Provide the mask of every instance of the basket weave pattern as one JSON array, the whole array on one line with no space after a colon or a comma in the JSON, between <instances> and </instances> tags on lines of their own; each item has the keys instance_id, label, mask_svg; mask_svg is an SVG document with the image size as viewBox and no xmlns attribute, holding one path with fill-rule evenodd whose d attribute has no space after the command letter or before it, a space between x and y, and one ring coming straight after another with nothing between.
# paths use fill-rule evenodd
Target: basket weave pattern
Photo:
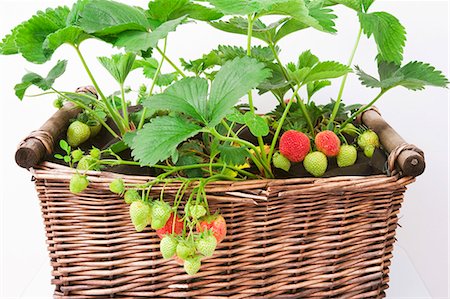
<instances>
[{"instance_id":1,"label":"basket weave pattern","mask_svg":"<svg viewBox=\"0 0 450 299\"><path fill-rule=\"evenodd\" d=\"M88 172L91 184L85 192L79 195L71 195L67 185L74 170L63 166L46 162L32 170L41 203L54 278L52 282L56 286L55 298L383 298L388 285L388 275L399 211L406 187L414 178L377 176L363 177L305 178L282 180L265 180L234 182L216 182L208 185L207 192L211 210L220 209L228 224L227 236L212 257L203 261L201 271L194 276L188 276L174 260L163 260L159 250L159 237L149 228L140 233L136 232L129 219L128 207L123 200L110 192L107 185L115 178L121 177L128 183L142 183L148 181L150 177L121 175L105 172ZM163 187L166 201L171 201L176 193L177 184L165 186L157 186L152 189L153 196L158 196Z\"/></svg>"}]
</instances>

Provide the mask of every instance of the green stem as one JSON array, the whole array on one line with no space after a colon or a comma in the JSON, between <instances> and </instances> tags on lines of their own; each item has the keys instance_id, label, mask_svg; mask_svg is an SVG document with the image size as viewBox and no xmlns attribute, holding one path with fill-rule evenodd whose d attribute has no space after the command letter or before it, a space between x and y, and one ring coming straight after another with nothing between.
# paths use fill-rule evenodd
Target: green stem
<instances>
[{"instance_id":1,"label":"green stem","mask_svg":"<svg viewBox=\"0 0 450 299\"><path fill-rule=\"evenodd\" d=\"M124 84L122 83L120 84L121 96L121 101L123 118L125 123L125 128L130 129L129 122L128 111L127 104L125 98Z\"/></svg>"},{"instance_id":2,"label":"green stem","mask_svg":"<svg viewBox=\"0 0 450 299\"><path fill-rule=\"evenodd\" d=\"M217 132L215 128L208 128L210 133L214 136L220 140L225 141L231 142L235 142L240 144L246 146L251 149L255 152L255 155L258 155L258 149L256 146L249 142L239 138L230 137L226 137ZM270 178L274 177L273 176L271 169L269 168L267 164L262 161L261 162L262 166L265 171L265 175Z\"/></svg>"},{"instance_id":3,"label":"green stem","mask_svg":"<svg viewBox=\"0 0 450 299\"><path fill-rule=\"evenodd\" d=\"M251 57L252 38L253 32L253 25L256 18L251 15L248 15L248 22L247 43L247 56ZM260 155L262 160L262 164L266 164L265 170L266 168L270 169L270 165L267 161L267 156L264 149L264 141L262 137L263 136L257 136L258 143L260 150ZM251 113L255 114L255 110L253 100L252 94L252 90L249 90L248 94L248 98L250 111Z\"/></svg>"},{"instance_id":4,"label":"green stem","mask_svg":"<svg viewBox=\"0 0 450 299\"><path fill-rule=\"evenodd\" d=\"M177 67L173 61L169 59L165 53L158 47L157 46L157 50L177 72L184 78L186 78L187 77L181 69Z\"/></svg>"},{"instance_id":5,"label":"green stem","mask_svg":"<svg viewBox=\"0 0 450 299\"><path fill-rule=\"evenodd\" d=\"M375 104L375 102L385 94L389 89L384 89L380 91L380 92L371 102L361 108L350 116L340 127L339 133L340 132L341 132L344 127L349 123L353 121L355 118L356 117L368 109Z\"/></svg>"},{"instance_id":6,"label":"green stem","mask_svg":"<svg viewBox=\"0 0 450 299\"><path fill-rule=\"evenodd\" d=\"M304 115L307 121L309 128L310 129L312 134L314 134L314 127L312 123L311 118L307 109L303 101L298 94L298 88L296 93L295 88L291 81L290 80L289 76L280 59L277 53L273 43L269 43L269 47L270 47L285 78L288 81L291 88L294 92L294 94L291 98L297 97L297 100Z\"/></svg>"},{"instance_id":7,"label":"green stem","mask_svg":"<svg viewBox=\"0 0 450 299\"><path fill-rule=\"evenodd\" d=\"M117 111L114 110L109 103L107 99L101 90L95 79L86 62L78 46L74 46L75 49L90 79L96 90L105 104L106 107L111 117L118 127L122 135L125 131L121 118Z\"/></svg>"},{"instance_id":8,"label":"green stem","mask_svg":"<svg viewBox=\"0 0 450 299\"><path fill-rule=\"evenodd\" d=\"M164 41L163 54L160 63L159 63L156 71L152 79L152 84L149 91L149 96L153 95L153 91L156 84L157 79L161 71L162 66L166 58L165 57L167 56L165 56L167 45L167 37ZM143 127L145 120L145 116L147 112L147 108L145 106L142 111L142 113L140 121L137 129L139 130L140 129Z\"/></svg>"},{"instance_id":9,"label":"green stem","mask_svg":"<svg viewBox=\"0 0 450 299\"><path fill-rule=\"evenodd\" d=\"M281 61L273 43L268 43L269 47L271 50L282 72L286 80L289 80L289 76Z\"/></svg>"},{"instance_id":10,"label":"green stem","mask_svg":"<svg viewBox=\"0 0 450 299\"><path fill-rule=\"evenodd\" d=\"M257 156L257 152L255 152L255 155L251 155L253 154L248 150L249 155L252 161L260 171L264 171L264 169L261 163L255 156L256 154ZM239 139L240 139L237 132L234 132L231 128L226 122L225 120L222 120L222 124L234 138ZM227 137L229 137L228 135Z\"/></svg>"},{"instance_id":11,"label":"green stem","mask_svg":"<svg viewBox=\"0 0 450 299\"><path fill-rule=\"evenodd\" d=\"M207 168L211 165L208 162L203 164L198 164L182 166L178 166L174 167L161 165L154 165L151 167L162 169L166 171L163 175L164 178L171 174L184 170L194 169L201 168ZM127 165L140 166L139 162L123 160L111 160L105 159L107 160L100 160L99 163L106 165ZM238 172L243 175L248 176L246 177L256 178L257 176L251 173L234 166L229 165L221 163L213 163L211 167L225 167Z\"/></svg>"},{"instance_id":12,"label":"green stem","mask_svg":"<svg viewBox=\"0 0 450 299\"><path fill-rule=\"evenodd\" d=\"M291 100L290 100L287 105L278 124L278 126L274 135L269 153L268 158L268 163L270 164L272 159L275 147L278 140L279 135L282 129L282 127L286 119L293 102L295 101ZM294 93L293 97L297 96L299 90L301 86L298 86Z\"/></svg>"},{"instance_id":13,"label":"green stem","mask_svg":"<svg viewBox=\"0 0 450 299\"><path fill-rule=\"evenodd\" d=\"M307 108L304 102L297 93L296 97L298 102L300 106L300 108L306 119L310 130L312 135L314 136L314 126L312 123L312 121L307 109Z\"/></svg>"},{"instance_id":14,"label":"green stem","mask_svg":"<svg viewBox=\"0 0 450 299\"><path fill-rule=\"evenodd\" d=\"M107 125L105 121L100 117L98 117L96 113L89 107L83 103L79 101L74 100L68 97L64 94L60 92L53 88L52 89L53 91L67 100L79 106L88 112L111 133L112 136L116 138L120 138L114 131L111 127Z\"/></svg>"},{"instance_id":15,"label":"green stem","mask_svg":"<svg viewBox=\"0 0 450 299\"><path fill-rule=\"evenodd\" d=\"M342 80L337 98L328 124L328 129L332 130L333 124L333 123L337 115L342 98L343 93L347 79L348 75L348 74L349 73L345 74ZM346 66L351 67L351 65L355 56L362 34L362 27L360 27L355 44L348 62Z\"/></svg>"}]
</instances>

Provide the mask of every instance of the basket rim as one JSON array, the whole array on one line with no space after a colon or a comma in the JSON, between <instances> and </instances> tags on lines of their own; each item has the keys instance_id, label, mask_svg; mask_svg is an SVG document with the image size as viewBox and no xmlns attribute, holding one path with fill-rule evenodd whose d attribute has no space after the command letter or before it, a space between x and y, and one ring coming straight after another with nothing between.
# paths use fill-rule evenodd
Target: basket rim
<instances>
[{"instance_id":1,"label":"basket rim","mask_svg":"<svg viewBox=\"0 0 450 299\"><path fill-rule=\"evenodd\" d=\"M216 181L208 183L208 186L235 186L248 187L249 185L256 186L265 187L285 185L297 185L312 184L318 186L328 184L334 185L347 184L361 184L373 182L382 183L391 183L395 182L402 186L409 184L415 181L415 177L409 176L401 176L397 174L392 176L385 175L351 176L338 176L322 178L309 177L278 179L250 179L235 181ZM30 168L30 173L37 179L53 179L70 180L71 176L78 171L65 165L47 161L45 161L34 167ZM126 182L137 184L153 180L156 177L141 175L137 175L123 174L106 171L100 171L90 170L83 173L95 182L101 182L106 183L118 178L123 178ZM177 185L176 179L175 182L167 185Z\"/></svg>"}]
</instances>

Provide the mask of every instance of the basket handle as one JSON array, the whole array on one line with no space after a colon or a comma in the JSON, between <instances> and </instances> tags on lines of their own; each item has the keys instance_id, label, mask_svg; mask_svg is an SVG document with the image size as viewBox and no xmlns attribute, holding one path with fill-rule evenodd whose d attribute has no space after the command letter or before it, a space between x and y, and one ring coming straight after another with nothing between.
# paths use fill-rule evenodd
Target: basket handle
<instances>
[{"instance_id":1,"label":"basket handle","mask_svg":"<svg viewBox=\"0 0 450 299\"><path fill-rule=\"evenodd\" d=\"M71 103L66 103L63 107L53 114L51 118L46 121L40 128L41 129L32 132L20 143L16 151L15 158L17 164L21 167L28 169L41 163L47 155L51 155L53 153L55 142L62 133L67 129L70 120L76 117L82 110ZM90 86L86 86L77 88L76 93L89 93L97 98L97 93L94 87Z\"/></svg>"},{"instance_id":2,"label":"basket handle","mask_svg":"<svg viewBox=\"0 0 450 299\"><path fill-rule=\"evenodd\" d=\"M396 164L402 175L415 177L421 175L425 169L425 160L423 151L413 145L409 144L384 120L377 109L369 109L362 114L360 120L363 123L379 135L380 141L384 148L389 153L388 164L388 169L391 175L397 174Z\"/></svg>"},{"instance_id":3,"label":"basket handle","mask_svg":"<svg viewBox=\"0 0 450 299\"><path fill-rule=\"evenodd\" d=\"M46 121L40 128L39 130L34 131L22 141L20 143L16 151L15 156L16 163L21 167L28 169L39 164L46 156L53 153L55 142L60 135L67 129L69 121L77 116L81 110L71 103L67 103L63 107L53 114L51 118Z\"/></svg>"}]
</instances>

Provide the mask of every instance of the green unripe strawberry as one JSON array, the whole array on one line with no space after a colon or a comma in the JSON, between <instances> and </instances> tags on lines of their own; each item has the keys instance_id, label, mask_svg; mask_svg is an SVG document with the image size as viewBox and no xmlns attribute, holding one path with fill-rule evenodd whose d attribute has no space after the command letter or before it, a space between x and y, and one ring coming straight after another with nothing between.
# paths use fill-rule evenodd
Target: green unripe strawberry
<instances>
[{"instance_id":1,"label":"green unripe strawberry","mask_svg":"<svg viewBox=\"0 0 450 299\"><path fill-rule=\"evenodd\" d=\"M291 166L291 162L279 152L276 152L273 157L273 165L277 168L284 170L284 171L288 172Z\"/></svg>"},{"instance_id":2,"label":"green unripe strawberry","mask_svg":"<svg viewBox=\"0 0 450 299\"><path fill-rule=\"evenodd\" d=\"M208 257L212 256L215 250L217 245L217 241L213 234L212 235L211 231L207 231L207 233L201 236L196 242L196 247L198 252L206 257Z\"/></svg>"},{"instance_id":3,"label":"green unripe strawberry","mask_svg":"<svg viewBox=\"0 0 450 299\"><path fill-rule=\"evenodd\" d=\"M89 184L89 182L86 176L77 173L73 175L70 181L70 185L69 186L71 193L76 194L83 192L88 186Z\"/></svg>"},{"instance_id":4,"label":"green unripe strawberry","mask_svg":"<svg viewBox=\"0 0 450 299\"><path fill-rule=\"evenodd\" d=\"M101 155L101 153L100 149L93 147L90 151L90 156L95 159L100 159Z\"/></svg>"},{"instance_id":5,"label":"green unripe strawberry","mask_svg":"<svg viewBox=\"0 0 450 299\"><path fill-rule=\"evenodd\" d=\"M138 192L138 191L134 189L130 189L126 191L124 195L124 199L127 204L131 204L132 202L137 201L141 199L141 197Z\"/></svg>"},{"instance_id":6,"label":"green unripe strawberry","mask_svg":"<svg viewBox=\"0 0 450 299\"><path fill-rule=\"evenodd\" d=\"M352 124L350 123L348 124L344 127L342 128L342 132L354 137L358 134L358 129Z\"/></svg>"},{"instance_id":7,"label":"green unripe strawberry","mask_svg":"<svg viewBox=\"0 0 450 299\"><path fill-rule=\"evenodd\" d=\"M171 212L171 206L167 203L163 201L156 201L153 203L152 210L152 218L151 227L156 230L163 228L170 216Z\"/></svg>"},{"instance_id":8,"label":"green unripe strawberry","mask_svg":"<svg viewBox=\"0 0 450 299\"><path fill-rule=\"evenodd\" d=\"M75 121L68 127L67 134L67 141L70 146L75 147L76 147L88 140L90 137L90 130L89 126L79 121Z\"/></svg>"},{"instance_id":9,"label":"green unripe strawberry","mask_svg":"<svg viewBox=\"0 0 450 299\"><path fill-rule=\"evenodd\" d=\"M183 240L184 241L181 241L177 244L176 251L177 256L183 260L185 260L194 255L196 250L195 251L195 247L191 242Z\"/></svg>"},{"instance_id":10,"label":"green unripe strawberry","mask_svg":"<svg viewBox=\"0 0 450 299\"><path fill-rule=\"evenodd\" d=\"M303 162L303 164L306 170L311 174L316 177L320 177L324 174L326 170L328 165L327 156L321 152L317 151L315 152L309 153L305 158Z\"/></svg>"},{"instance_id":11,"label":"green unripe strawberry","mask_svg":"<svg viewBox=\"0 0 450 299\"><path fill-rule=\"evenodd\" d=\"M374 146L369 146L371 145L367 146L364 149L364 155L369 158L372 158L375 148Z\"/></svg>"},{"instance_id":12,"label":"green unripe strawberry","mask_svg":"<svg viewBox=\"0 0 450 299\"><path fill-rule=\"evenodd\" d=\"M371 146L375 148L380 146L379 139L378 135L373 131L369 130L367 131L366 131L359 136L357 141L359 146L363 149L367 146Z\"/></svg>"},{"instance_id":13,"label":"green unripe strawberry","mask_svg":"<svg viewBox=\"0 0 450 299\"><path fill-rule=\"evenodd\" d=\"M134 201L136 202L132 202L129 208L130 217L136 231L139 232L143 231L147 225L151 223L151 219L152 211L150 205L147 204L142 201Z\"/></svg>"},{"instance_id":14,"label":"green unripe strawberry","mask_svg":"<svg viewBox=\"0 0 450 299\"><path fill-rule=\"evenodd\" d=\"M342 145L340 149L339 153L337 157L337 163L339 167L345 167L353 165L356 161L357 157L357 150L354 146L350 145Z\"/></svg>"},{"instance_id":15,"label":"green unripe strawberry","mask_svg":"<svg viewBox=\"0 0 450 299\"><path fill-rule=\"evenodd\" d=\"M83 158L83 154L84 154L82 150L78 149L77 149L73 151L72 150L71 154L73 161L73 162L77 162L81 160Z\"/></svg>"},{"instance_id":16,"label":"green unripe strawberry","mask_svg":"<svg viewBox=\"0 0 450 299\"><path fill-rule=\"evenodd\" d=\"M85 156L81 158L82 159L78 162L77 169L80 170L94 170L98 168L96 165L97 162L98 161L90 156Z\"/></svg>"},{"instance_id":17,"label":"green unripe strawberry","mask_svg":"<svg viewBox=\"0 0 450 299\"><path fill-rule=\"evenodd\" d=\"M91 138L96 136L101 131L102 127L102 125L98 122L94 123L96 124L90 125L89 126L91 135L90 133L90 136Z\"/></svg>"},{"instance_id":18,"label":"green unripe strawberry","mask_svg":"<svg viewBox=\"0 0 450 299\"><path fill-rule=\"evenodd\" d=\"M175 237L172 236L167 234L167 235L162 238L160 242L160 250L164 259L168 259L174 256L176 253L178 242Z\"/></svg>"},{"instance_id":19,"label":"green unripe strawberry","mask_svg":"<svg viewBox=\"0 0 450 299\"><path fill-rule=\"evenodd\" d=\"M201 258L198 256L194 257L192 257L185 260L184 263L184 269L188 275L194 275L200 270L201 264Z\"/></svg>"},{"instance_id":20,"label":"green unripe strawberry","mask_svg":"<svg viewBox=\"0 0 450 299\"><path fill-rule=\"evenodd\" d=\"M112 181L109 186L110 191L117 194L122 194L125 192L125 188L124 181L121 179L116 179Z\"/></svg>"},{"instance_id":21,"label":"green unripe strawberry","mask_svg":"<svg viewBox=\"0 0 450 299\"><path fill-rule=\"evenodd\" d=\"M205 215L207 211L206 210L203 206L199 205L191 205L189 209L191 217L196 218L194 219L199 219Z\"/></svg>"}]
</instances>

